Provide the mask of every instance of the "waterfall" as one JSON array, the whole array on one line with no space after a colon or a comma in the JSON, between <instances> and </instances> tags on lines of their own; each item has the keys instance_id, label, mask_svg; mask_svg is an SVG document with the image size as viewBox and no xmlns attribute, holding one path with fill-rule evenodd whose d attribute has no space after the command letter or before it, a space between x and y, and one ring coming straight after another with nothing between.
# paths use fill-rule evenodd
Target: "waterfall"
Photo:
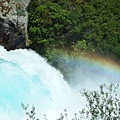
<instances>
[{"instance_id":1,"label":"waterfall","mask_svg":"<svg viewBox=\"0 0 120 120\"><path fill-rule=\"evenodd\" d=\"M21 104L22 103L26 104L28 103L31 105L35 105L36 107L36 111L38 114L38 116L43 117L43 114L47 114L51 120L52 120L59 117L61 112L66 108L66 109L70 109L77 110L77 112L81 105L80 101L82 100L79 94L79 91L74 90L70 88L66 81L63 79L63 75L57 70L48 64L46 59L43 58L33 51L31 50L25 50L21 49L13 51L8 52L2 47L0 47L0 114L1 120L8 120L8 118L14 120L18 119L25 120L25 116L22 109Z\"/></svg>"},{"instance_id":2,"label":"waterfall","mask_svg":"<svg viewBox=\"0 0 120 120\"><path fill-rule=\"evenodd\" d=\"M97 88L97 85L98 85L103 82L104 82L106 78L108 83L109 80L111 83L110 77L115 79L114 82L119 82L120 78L120 71L106 71L104 74L104 79L102 80L101 81L102 77L100 77L100 69L101 71L106 70L98 67L97 68L93 66L95 65L90 65L87 69L88 62L87 65L84 63L80 64L85 66L84 67L80 66L80 70L76 71L76 75L74 70L74 77L73 77L73 73L71 79L75 79L74 80L75 82L71 81L70 85L65 81L63 76L60 71L51 66L47 61L47 60L36 53L33 50L21 49L16 50L8 52L2 47L0 45L0 120L26 120L26 116L21 106L21 103L28 104L31 106L34 105L36 108L36 116L41 119L44 119L43 114L46 114L48 120L55 120L60 117L60 113L65 109L67 109L68 113L68 114L72 119L73 117L75 112L77 112L82 108L83 108L85 104L85 100L81 96L79 91L82 87L91 88ZM93 76L92 72L96 74L97 75ZM76 79L77 79L77 83L75 80ZM96 81L97 84L95 84ZM103 71L102 74L103 76Z\"/></svg>"},{"instance_id":3,"label":"waterfall","mask_svg":"<svg viewBox=\"0 0 120 120\"><path fill-rule=\"evenodd\" d=\"M21 103L29 104L31 108L33 104L36 109L36 116L42 120L44 119L44 114L46 114L48 120L55 120L60 117L60 112L61 114L65 108L68 112L68 119L70 120L74 117L74 113L76 113L84 107L86 102L84 98L80 94L79 90L83 87L89 89L97 89L100 84L105 83L107 84L112 82L115 83L120 83L120 70L113 66L114 67L108 66L110 65L104 66L104 64L95 64L98 62L84 61L80 59L77 61L71 61L69 65L74 63L77 68L70 72L69 84L64 78L60 71L56 69L49 64L46 59L42 57L32 50L23 49L19 49L12 51L8 52L0 45L0 120L26 120L26 116L21 106ZM22 29L24 33L27 33L28 15L26 9L29 4L30 0L20 0L22 1L14 0L4 1L0 6L1 11L0 16L3 18L11 20L13 23Z\"/></svg>"}]
</instances>

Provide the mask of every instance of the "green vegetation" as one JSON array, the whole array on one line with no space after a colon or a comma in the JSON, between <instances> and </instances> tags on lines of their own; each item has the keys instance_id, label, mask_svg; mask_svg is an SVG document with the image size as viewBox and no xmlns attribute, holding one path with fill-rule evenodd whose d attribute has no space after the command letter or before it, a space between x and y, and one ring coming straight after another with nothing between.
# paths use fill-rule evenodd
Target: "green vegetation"
<instances>
[{"instance_id":1,"label":"green vegetation","mask_svg":"<svg viewBox=\"0 0 120 120\"><path fill-rule=\"evenodd\" d=\"M77 54L77 53L82 54L91 53L97 54L111 58L114 57L120 58L120 23L120 1L116 0L111 0L107 1L103 0L52 0L32 0L29 7L29 25L28 29L29 35L32 41L32 43L31 47L36 51L43 56L48 58L49 61L52 61L54 57L53 54L56 49L64 52L65 49L68 53L71 52Z\"/></svg>"},{"instance_id":2,"label":"green vegetation","mask_svg":"<svg viewBox=\"0 0 120 120\"><path fill-rule=\"evenodd\" d=\"M68 56L76 56L77 54L86 56L86 54L95 54L106 57L111 59L115 58L120 60L120 5L120 1L116 0L31 0L28 11L29 11L29 18L28 31L29 37L32 42L31 48L41 55L45 57L49 60L52 65L60 69L66 78L68 72L66 70L70 70L70 66L68 69L65 68L67 67L62 65L62 62L69 62ZM83 117L90 120L97 120L101 119L110 120L110 119L115 120L120 119L120 97L115 90L119 87L112 84L110 86L100 85L100 91L85 91L87 90L82 91L83 96L85 97L88 103L86 108L79 112L81 116L79 119L78 116L75 112L75 117L71 120L79 120ZM35 109L34 105L32 109L29 113L26 106L22 105L25 110L27 115L28 115L28 119L35 120L40 120L35 117ZM68 116L62 114L61 118ZM64 56L62 55L64 52ZM45 119L46 120L46 116Z\"/></svg>"},{"instance_id":3,"label":"green vegetation","mask_svg":"<svg viewBox=\"0 0 120 120\"><path fill-rule=\"evenodd\" d=\"M87 101L86 107L80 111L79 111L78 115L76 112L74 118L71 120L82 120L80 119L89 120L119 120L120 118L120 95L117 90L118 90L119 86L120 85L111 84L108 86L107 87L104 83L103 85L100 85L99 90L93 91L89 91L84 89L81 93L86 99ZM28 115L28 119L26 120L40 120L35 117L35 108L33 105L31 112L27 111L28 106L26 107L23 103L22 105L23 108L26 112L27 117ZM64 114L61 114L60 118L56 120L59 120L65 119L67 120L68 115L66 108L64 111ZM45 118L43 119L47 120L46 115L44 115Z\"/></svg>"},{"instance_id":4,"label":"green vegetation","mask_svg":"<svg viewBox=\"0 0 120 120\"><path fill-rule=\"evenodd\" d=\"M90 120L119 120L120 118L120 97L116 90L119 88L119 85L109 84L111 85L107 86L104 84L105 85L100 85L100 90L98 91L90 91L84 90L82 94L83 94L83 97L84 95L88 103L86 106L87 108L82 110L81 112L81 116L85 119Z\"/></svg>"}]
</instances>

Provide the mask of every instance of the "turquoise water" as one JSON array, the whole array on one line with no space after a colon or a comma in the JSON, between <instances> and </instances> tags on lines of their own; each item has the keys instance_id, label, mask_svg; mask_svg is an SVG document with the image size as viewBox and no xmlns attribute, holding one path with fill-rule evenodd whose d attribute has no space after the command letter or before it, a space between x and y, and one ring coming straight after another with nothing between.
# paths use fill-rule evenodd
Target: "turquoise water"
<instances>
[{"instance_id":1,"label":"turquoise water","mask_svg":"<svg viewBox=\"0 0 120 120\"><path fill-rule=\"evenodd\" d=\"M75 112L77 112L82 108L84 107L84 103L85 103L84 99L80 96L79 90L84 87L88 88L92 88L96 89L97 88L99 84L104 83L104 82L109 83L114 80L115 83L119 83L120 77L119 71L110 70L110 71L104 68L99 67L101 68L95 66L91 64L88 69L84 69L86 68L84 66L80 66L80 68L75 71L72 72L71 79L71 85L68 85L68 84L64 79L63 75L57 70L47 63L47 60L43 58L33 51L24 49L24 50L21 49L13 51L7 52L4 48L0 46L0 120L9 120L7 119L16 120L25 120L26 118L24 111L21 106L21 103L28 104L30 104L30 109L32 105L36 105L36 110L37 116L44 120L43 115L43 114L47 114L49 120L56 120L56 118L59 118L60 114L65 108L67 109L70 116L73 117ZM112 78L112 80L109 79Z\"/></svg>"},{"instance_id":2,"label":"turquoise water","mask_svg":"<svg viewBox=\"0 0 120 120\"><path fill-rule=\"evenodd\" d=\"M48 64L46 59L43 58L31 50L17 50L8 52L2 47L0 47L0 116L1 116L0 120L8 120L9 118L13 120L19 119L20 120L25 120L26 116L21 106L21 103L28 104L30 104L30 107L35 104L36 108L36 113L37 111L39 117L43 118L43 114L47 114L51 120L59 117L61 112L66 108L73 107L72 105L69 106L68 104L71 104L77 97L77 101L81 99L80 98L79 95L78 97L79 91L77 91L75 96L74 94L74 90L71 89L67 83L63 78L63 75L57 70ZM78 103L76 103L75 108L76 110L78 107ZM73 99L71 96L74 95Z\"/></svg>"}]
</instances>

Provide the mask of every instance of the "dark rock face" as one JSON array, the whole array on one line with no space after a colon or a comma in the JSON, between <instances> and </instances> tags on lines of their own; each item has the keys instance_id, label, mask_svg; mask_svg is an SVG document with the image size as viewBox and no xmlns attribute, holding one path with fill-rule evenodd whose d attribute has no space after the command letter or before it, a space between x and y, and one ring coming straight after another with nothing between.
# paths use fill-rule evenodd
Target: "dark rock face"
<instances>
[{"instance_id":1,"label":"dark rock face","mask_svg":"<svg viewBox=\"0 0 120 120\"><path fill-rule=\"evenodd\" d=\"M6 48L9 52L9 50L13 50L19 48L25 48L32 42L28 39L27 32L28 17L28 13L27 10L26 10L30 2L30 0L0 0L0 45L4 46L4 48Z\"/></svg>"},{"instance_id":2,"label":"dark rock face","mask_svg":"<svg viewBox=\"0 0 120 120\"><path fill-rule=\"evenodd\" d=\"M0 18L0 45L4 46L4 48L8 50L9 52L9 50L13 50L19 48L25 48L26 46L26 40L25 33L21 33L23 32L16 26L15 25L13 22L8 19L6 19Z\"/></svg>"}]
</instances>

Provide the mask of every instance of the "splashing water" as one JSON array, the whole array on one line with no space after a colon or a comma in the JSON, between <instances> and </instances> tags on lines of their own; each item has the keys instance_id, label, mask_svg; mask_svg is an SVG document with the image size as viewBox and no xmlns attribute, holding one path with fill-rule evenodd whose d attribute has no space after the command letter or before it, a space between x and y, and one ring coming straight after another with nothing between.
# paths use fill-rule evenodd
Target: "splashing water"
<instances>
[{"instance_id":1,"label":"splashing water","mask_svg":"<svg viewBox=\"0 0 120 120\"><path fill-rule=\"evenodd\" d=\"M118 83L119 85L120 81L120 66L116 63L112 61L109 61L105 59L103 59L99 57L96 59L95 60L93 56L93 58L85 59L81 57L76 58L78 59L74 59L70 60L70 61L67 66L72 66L74 67L72 73L70 70L69 83L70 85L76 87L80 88L81 87L87 87L87 89L92 89L96 90L100 84L103 84ZM79 83L81 84L78 84Z\"/></svg>"},{"instance_id":2,"label":"splashing water","mask_svg":"<svg viewBox=\"0 0 120 120\"><path fill-rule=\"evenodd\" d=\"M110 70L103 67L97 67L96 68L94 64L89 64L89 68L87 63L81 63L81 61L78 61L82 64L80 64L80 68L78 71L74 71L72 74L71 79L71 85L69 86L67 82L63 79L63 75L57 70L48 64L46 59L43 58L33 51L24 49L24 50L21 49L13 51L7 52L4 48L0 46L0 120L9 120L7 119L16 120L25 120L26 116L24 115L24 111L22 110L21 103L27 104L28 103L31 105L35 104L37 116L41 119L43 119L43 114L47 115L48 120L54 120L58 118L59 118L60 114L65 108L67 109L70 116L73 117L75 112L77 112L82 108L84 107L84 103L85 103L84 99L80 96L79 90L82 86L87 88L93 85L94 88L94 82L100 83L99 81L101 77L100 76L101 74L104 79L105 80L101 82L107 81L108 82L112 76L114 78L114 82L119 82L120 78L120 71L118 70ZM79 85L76 88L74 84L72 87L73 82L73 78L78 80L75 84ZM95 73L95 76L92 74ZM94 79L92 82L92 78ZM104 71L104 76L103 74Z\"/></svg>"}]
</instances>

